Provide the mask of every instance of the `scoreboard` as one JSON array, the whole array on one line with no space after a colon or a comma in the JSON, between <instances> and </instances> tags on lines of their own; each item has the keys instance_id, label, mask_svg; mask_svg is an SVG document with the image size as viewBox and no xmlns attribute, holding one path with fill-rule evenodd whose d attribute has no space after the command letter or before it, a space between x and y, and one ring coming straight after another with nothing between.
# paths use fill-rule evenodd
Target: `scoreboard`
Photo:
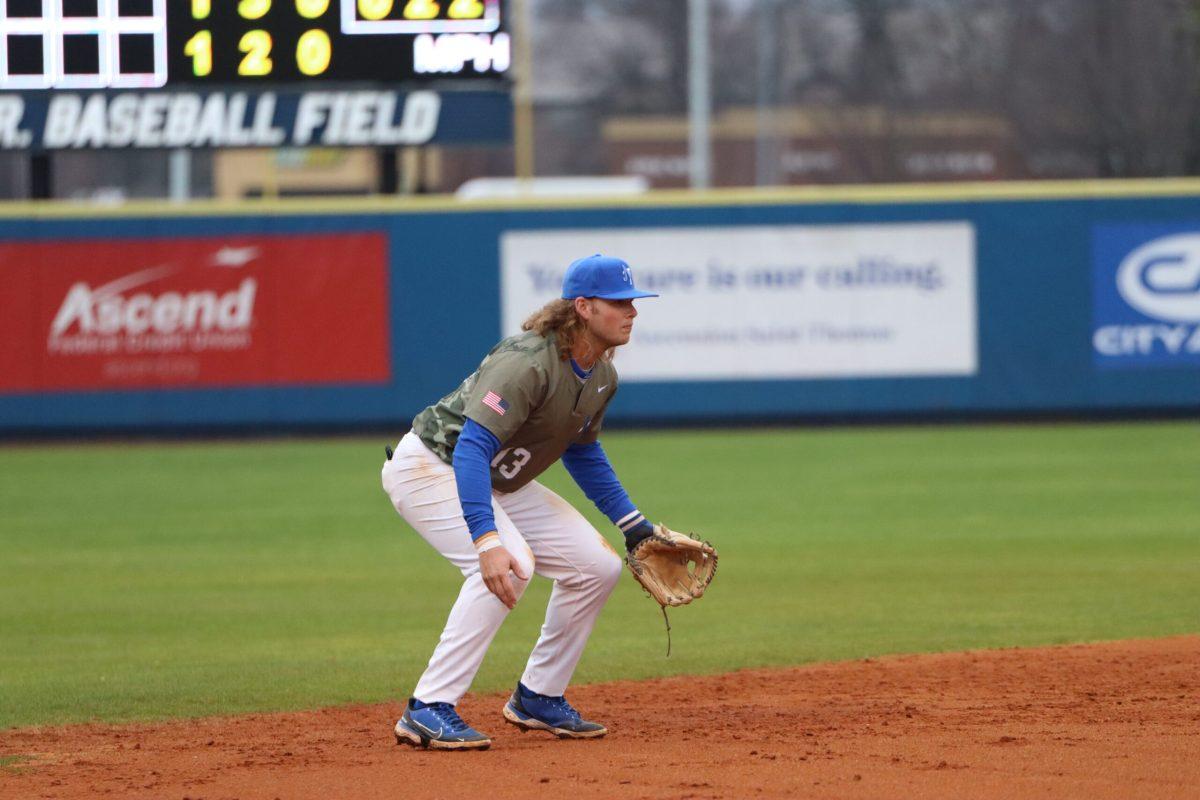
<instances>
[{"instance_id":1,"label":"scoreboard","mask_svg":"<svg viewBox=\"0 0 1200 800\"><path fill-rule=\"evenodd\" d=\"M252 88L272 84L312 85L322 82L417 83L436 78L468 79L472 83L502 79L510 66L510 42L500 0L0 0L0 90L32 91L66 89Z\"/></svg>"},{"instance_id":2,"label":"scoreboard","mask_svg":"<svg viewBox=\"0 0 1200 800\"><path fill-rule=\"evenodd\" d=\"M72 149L276 147L280 146L391 147L439 143L504 143L511 141L510 42L503 0L0 0L0 150L37 152Z\"/></svg>"}]
</instances>

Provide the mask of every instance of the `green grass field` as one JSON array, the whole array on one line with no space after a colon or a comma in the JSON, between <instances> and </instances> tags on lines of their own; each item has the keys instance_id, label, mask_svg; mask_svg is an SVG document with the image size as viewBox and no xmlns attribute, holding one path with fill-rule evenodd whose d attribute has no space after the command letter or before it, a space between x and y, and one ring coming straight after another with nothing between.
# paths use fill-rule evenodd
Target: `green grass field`
<instances>
[{"instance_id":1,"label":"green grass field","mask_svg":"<svg viewBox=\"0 0 1200 800\"><path fill-rule=\"evenodd\" d=\"M635 501L654 518L703 533L721 549L721 568L708 598L672 614L675 647L668 660L659 609L626 577L605 610L575 680L585 682L791 664L885 654L1167 635L1200 631L1200 423L611 433L604 444ZM306 707L405 697L426 662L460 583L459 575L397 517L378 485L383 438L171 444L0 447L0 728L98 719L125 720ZM539 628L549 585L537 580L497 637L474 688L499 691L514 684ZM619 537L556 466L542 480L577 503L615 544Z\"/></svg>"}]
</instances>

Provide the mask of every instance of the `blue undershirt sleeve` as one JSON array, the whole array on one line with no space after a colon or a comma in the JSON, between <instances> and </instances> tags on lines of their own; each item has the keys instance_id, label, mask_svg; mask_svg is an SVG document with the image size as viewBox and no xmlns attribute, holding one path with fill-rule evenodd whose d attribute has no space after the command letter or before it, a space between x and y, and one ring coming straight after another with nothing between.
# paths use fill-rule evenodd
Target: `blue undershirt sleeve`
<instances>
[{"instance_id":1,"label":"blue undershirt sleeve","mask_svg":"<svg viewBox=\"0 0 1200 800\"><path fill-rule=\"evenodd\" d=\"M496 528L492 505L490 469L491 462L500 448L500 442L488 429L468 418L458 439L453 454L453 467L461 506L473 542Z\"/></svg>"},{"instance_id":2,"label":"blue undershirt sleeve","mask_svg":"<svg viewBox=\"0 0 1200 800\"><path fill-rule=\"evenodd\" d=\"M564 466L589 499L625 534L653 527L634 505L619 481L598 440L586 443L577 443L568 448L562 458Z\"/></svg>"}]
</instances>

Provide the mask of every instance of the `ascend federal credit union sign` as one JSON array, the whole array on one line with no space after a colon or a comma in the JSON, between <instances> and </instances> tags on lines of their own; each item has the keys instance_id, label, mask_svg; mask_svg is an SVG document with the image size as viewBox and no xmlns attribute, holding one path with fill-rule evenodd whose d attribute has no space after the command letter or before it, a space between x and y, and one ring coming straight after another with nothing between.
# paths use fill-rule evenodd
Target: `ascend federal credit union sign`
<instances>
[{"instance_id":1,"label":"ascend federal credit union sign","mask_svg":"<svg viewBox=\"0 0 1200 800\"><path fill-rule=\"evenodd\" d=\"M619 349L616 363L624 380L713 380L973 375L978 371L975 239L973 226L965 221L903 224L697 228L615 229L509 232L502 237L502 313L504 334L516 333L527 314L559 293L563 273L571 260L599 252L627 260L638 288L661 293L661 297L636 301L639 312L630 346Z\"/></svg>"}]
</instances>

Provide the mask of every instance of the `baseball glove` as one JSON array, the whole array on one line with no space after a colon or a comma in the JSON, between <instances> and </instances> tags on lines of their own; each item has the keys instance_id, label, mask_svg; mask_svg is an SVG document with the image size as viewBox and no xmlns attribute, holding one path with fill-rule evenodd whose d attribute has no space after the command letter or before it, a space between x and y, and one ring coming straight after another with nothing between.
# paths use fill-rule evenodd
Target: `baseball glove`
<instances>
[{"instance_id":1,"label":"baseball glove","mask_svg":"<svg viewBox=\"0 0 1200 800\"><path fill-rule=\"evenodd\" d=\"M625 560L637 582L663 607L685 605L702 596L716 573L718 556L711 544L669 529L661 524L656 524L652 534L644 538L630 549Z\"/></svg>"}]
</instances>

